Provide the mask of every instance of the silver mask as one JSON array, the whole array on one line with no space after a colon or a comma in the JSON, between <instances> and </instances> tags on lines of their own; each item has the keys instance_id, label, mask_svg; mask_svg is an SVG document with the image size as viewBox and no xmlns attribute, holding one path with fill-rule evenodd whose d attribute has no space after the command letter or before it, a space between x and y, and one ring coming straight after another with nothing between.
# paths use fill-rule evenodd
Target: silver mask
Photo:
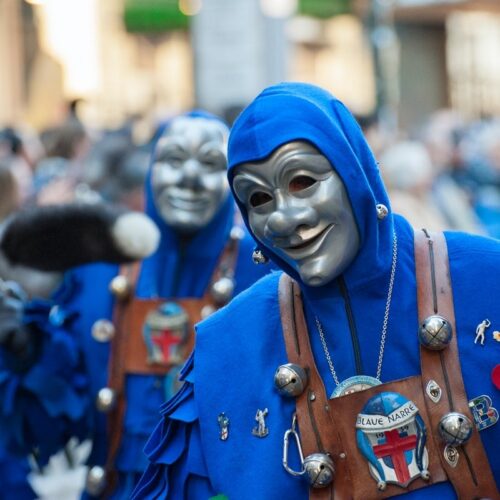
<instances>
[{"instance_id":1,"label":"silver mask","mask_svg":"<svg viewBox=\"0 0 500 500\"><path fill-rule=\"evenodd\" d=\"M278 148L266 160L239 165L236 169L233 184L236 195L246 208L251 229L259 242L295 269L305 284L312 286L322 286L340 275L354 259L359 249L360 243L359 233L350 202L342 181L325 156L309 143L302 141L288 143Z\"/></svg>"},{"instance_id":2,"label":"silver mask","mask_svg":"<svg viewBox=\"0 0 500 500\"><path fill-rule=\"evenodd\" d=\"M179 117L174 119L169 127L159 140L154 155L151 180L154 200L157 209L165 223L180 232L187 233L195 232L208 224L213 218L228 195L228 187L226 178L228 129L221 122L204 118L192 117Z\"/></svg>"}]
</instances>

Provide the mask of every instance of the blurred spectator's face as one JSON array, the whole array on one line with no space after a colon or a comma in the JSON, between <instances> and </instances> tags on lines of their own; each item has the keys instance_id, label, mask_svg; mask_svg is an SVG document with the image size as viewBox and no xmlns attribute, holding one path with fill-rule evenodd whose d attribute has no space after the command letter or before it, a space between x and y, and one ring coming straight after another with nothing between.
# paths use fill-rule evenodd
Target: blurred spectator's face
<instances>
[{"instance_id":1,"label":"blurred spectator's face","mask_svg":"<svg viewBox=\"0 0 500 500\"><path fill-rule=\"evenodd\" d=\"M181 232L192 233L207 225L213 218L228 195L228 186L226 178L226 150L227 128L218 121L201 118L180 117L172 121L171 125L160 139L156 148L152 173L152 186L154 199L157 210L168 225Z\"/></svg>"}]
</instances>

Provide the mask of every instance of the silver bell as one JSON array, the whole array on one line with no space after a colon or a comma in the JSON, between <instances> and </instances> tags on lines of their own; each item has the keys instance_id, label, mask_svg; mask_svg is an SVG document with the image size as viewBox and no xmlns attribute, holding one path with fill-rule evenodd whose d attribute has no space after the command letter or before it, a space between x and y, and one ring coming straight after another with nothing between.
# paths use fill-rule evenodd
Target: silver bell
<instances>
[{"instance_id":1,"label":"silver bell","mask_svg":"<svg viewBox=\"0 0 500 500\"><path fill-rule=\"evenodd\" d=\"M386 218L389 212L388 208L383 204L377 204L376 207L377 214L377 218L380 220L382 220Z\"/></svg>"},{"instance_id":2,"label":"silver bell","mask_svg":"<svg viewBox=\"0 0 500 500\"><path fill-rule=\"evenodd\" d=\"M304 469L309 481L310 486L314 488L322 488L328 486L333 480L335 470L333 461L327 454L321 453L315 453L307 456L304 460Z\"/></svg>"},{"instance_id":3,"label":"silver bell","mask_svg":"<svg viewBox=\"0 0 500 500\"><path fill-rule=\"evenodd\" d=\"M457 412L451 412L444 415L440 420L438 427L439 434L445 443L451 446L458 446L468 441L472 434L473 428L473 424L467 416Z\"/></svg>"},{"instance_id":4,"label":"silver bell","mask_svg":"<svg viewBox=\"0 0 500 500\"><path fill-rule=\"evenodd\" d=\"M123 300L129 297L131 292L131 285L127 277L123 275L118 275L113 278L110 283L109 288L110 292L118 298L118 299Z\"/></svg>"},{"instance_id":5,"label":"silver bell","mask_svg":"<svg viewBox=\"0 0 500 500\"><path fill-rule=\"evenodd\" d=\"M426 318L421 325L418 334L420 343L429 350L443 350L450 343L452 336L452 328L450 323L444 318L438 315L433 315Z\"/></svg>"},{"instance_id":6,"label":"silver bell","mask_svg":"<svg viewBox=\"0 0 500 500\"><path fill-rule=\"evenodd\" d=\"M201 309L200 316L201 314L201 319L205 319L206 318L215 312L217 310L211 305L206 305Z\"/></svg>"},{"instance_id":7,"label":"silver bell","mask_svg":"<svg viewBox=\"0 0 500 500\"><path fill-rule=\"evenodd\" d=\"M85 489L88 494L92 496L98 496L102 494L106 486L106 472L103 467L99 466L92 466L88 471L86 479Z\"/></svg>"},{"instance_id":8,"label":"silver bell","mask_svg":"<svg viewBox=\"0 0 500 500\"><path fill-rule=\"evenodd\" d=\"M96 401L96 406L99 411L106 413L112 410L116 406L117 398L116 391L108 387L104 387L99 390L97 394Z\"/></svg>"},{"instance_id":9,"label":"silver bell","mask_svg":"<svg viewBox=\"0 0 500 500\"><path fill-rule=\"evenodd\" d=\"M263 252L259 249L255 249L252 254L252 259L255 265L256 264L265 264L269 261L268 257L263 254Z\"/></svg>"},{"instance_id":10,"label":"silver bell","mask_svg":"<svg viewBox=\"0 0 500 500\"><path fill-rule=\"evenodd\" d=\"M281 395L289 397L297 397L303 392L307 384L308 379L307 374L301 366L290 363L278 366L274 376L274 382L275 386Z\"/></svg>"},{"instance_id":11,"label":"silver bell","mask_svg":"<svg viewBox=\"0 0 500 500\"><path fill-rule=\"evenodd\" d=\"M218 280L212 285L211 294L215 301L219 304L226 304L232 297L234 290L234 282L231 278L227 277L223 277Z\"/></svg>"},{"instance_id":12,"label":"silver bell","mask_svg":"<svg viewBox=\"0 0 500 500\"><path fill-rule=\"evenodd\" d=\"M113 324L110 320L102 319L97 321L92 325L91 334L94 339L99 342L109 342L114 336L115 332L115 328Z\"/></svg>"}]
</instances>

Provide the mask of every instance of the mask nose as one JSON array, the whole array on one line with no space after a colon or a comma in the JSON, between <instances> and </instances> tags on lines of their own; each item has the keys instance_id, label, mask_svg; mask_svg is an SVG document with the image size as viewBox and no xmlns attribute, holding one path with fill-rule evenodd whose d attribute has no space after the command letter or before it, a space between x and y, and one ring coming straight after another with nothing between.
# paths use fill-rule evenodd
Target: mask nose
<instances>
[{"instance_id":1,"label":"mask nose","mask_svg":"<svg viewBox=\"0 0 500 500\"><path fill-rule=\"evenodd\" d=\"M296 233L301 228L313 227L317 222L315 215L315 211L310 207L306 206L300 207L280 206L268 218L264 231L265 237L272 239L289 237Z\"/></svg>"},{"instance_id":2,"label":"mask nose","mask_svg":"<svg viewBox=\"0 0 500 500\"><path fill-rule=\"evenodd\" d=\"M181 176L179 186L191 189L198 189L201 185L201 181L202 173L200 165L198 161L194 159L187 159L183 165L181 171Z\"/></svg>"}]
</instances>

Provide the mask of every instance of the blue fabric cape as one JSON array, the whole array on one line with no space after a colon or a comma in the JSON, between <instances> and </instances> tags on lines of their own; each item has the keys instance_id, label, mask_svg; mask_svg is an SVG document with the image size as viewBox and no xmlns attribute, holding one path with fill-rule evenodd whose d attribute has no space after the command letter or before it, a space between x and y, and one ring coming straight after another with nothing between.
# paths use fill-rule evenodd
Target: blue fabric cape
<instances>
[{"instance_id":1,"label":"blue fabric cape","mask_svg":"<svg viewBox=\"0 0 500 500\"><path fill-rule=\"evenodd\" d=\"M343 380L359 372L375 377L391 265L393 230L398 236L398 259L381 376L383 383L420 373L415 268L412 229L404 219L391 213L382 221L377 220L375 204L389 205L376 163L355 120L344 106L327 92L307 84L286 83L265 89L240 116L232 129L229 145L229 180L240 163L264 159L277 147L287 142L300 139L310 141L326 156L345 184L361 237L361 249L343 276L355 323L355 335L360 345L361 368L356 364L346 310L346 298L340 293L338 279L315 289L301 283L310 338L316 362L328 394L335 387L313 319L318 316L324 327L326 339L339 379ZM171 400L163 409L163 416L146 449L152 463L136 491L136 498L144 498L152 492L164 498L183 498L168 479L175 476L189 479L193 474L204 478L204 494L224 493L231 499L277 498L308 499L308 487L304 482L287 474L281 464L284 432L290 427L296 403L280 396L272 387L275 369L287 361L280 320L277 288L279 275L275 273L266 277L232 301L228 307L198 325L195 355L185 370L189 373L182 398ZM494 240L460 233L447 233L459 348L465 385L469 398L484 394L490 395L496 408L500 407L500 396L490 380L490 371L499 360L500 344L489 338L488 346L483 348L473 344L476 325L486 318L500 327L500 304L496 296L498 270L500 265L500 243ZM499 424L480 433L496 477L500 483L500 455L496 449L500 440ZM405 494L405 498L456 498L449 482ZM256 410L268 408L269 435L262 440L252 435ZM229 439L220 440L217 418L223 411L229 419ZM268 251L276 263L300 282L295 272ZM174 428L182 428L184 439L181 443L175 440ZM189 461L191 455L202 456L203 460Z\"/></svg>"}]
</instances>

